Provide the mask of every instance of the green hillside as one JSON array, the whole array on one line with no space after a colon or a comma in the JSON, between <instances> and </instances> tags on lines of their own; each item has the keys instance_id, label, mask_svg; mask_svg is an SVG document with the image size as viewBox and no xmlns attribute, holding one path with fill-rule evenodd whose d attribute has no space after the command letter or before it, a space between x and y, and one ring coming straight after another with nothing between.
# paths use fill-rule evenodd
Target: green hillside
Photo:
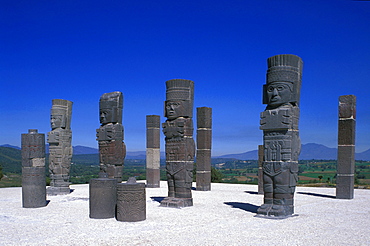
<instances>
[{"instance_id":1,"label":"green hillside","mask_svg":"<svg viewBox=\"0 0 370 246\"><path fill-rule=\"evenodd\" d=\"M14 173L21 174L21 150L13 148L7 147L0 147L0 166L2 166L2 172L5 173Z\"/></svg>"}]
</instances>

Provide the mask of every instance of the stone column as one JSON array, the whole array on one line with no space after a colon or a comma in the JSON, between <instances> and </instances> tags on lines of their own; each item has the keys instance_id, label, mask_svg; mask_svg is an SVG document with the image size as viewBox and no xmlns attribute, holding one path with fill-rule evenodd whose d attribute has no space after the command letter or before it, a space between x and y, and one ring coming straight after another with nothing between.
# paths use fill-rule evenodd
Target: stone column
<instances>
[{"instance_id":1,"label":"stone column","mask_svg":"<svg viewBox=\"0 0 370 246\"><path fill-rule=\"evenodd\" d=\"M147 181L146 187L151 188L156 188L160 187L160 115L146 115L146 125L147 129L146 134L146 177Z\"/></svg>"},{"instance_id":2,"label":"stone column","mask_svg":"<svg viewBox=\"0 0 370 246\"><path fill-rule=\"evenodd\" d=\"M339 96L339 111L338 134L338 150L337 167L336 190L336 198L343 199L354 199L354 182L355 160L355 141L356 109L356 97L352 95Z\"/></svg>"},{"instance_id":3,"label":"stone column","mask_svg":"<svg viewBox=\"0 0 370 246\"><path fill-rule=\"evenodd\" d=\"M100 219L115 218L115 213L117 198L116 200L117 194L117 180L112 178L107 178L107 173L100 173L100 177L96 179L91 179L89 185L89 212L90 210L89 218Z\"/></svg>"},{"instance_id":4,"label":"stone column","mask_svg":"<svg viewBox=\"0 0 370 246\"><path fill-rule=\"evenodd\" d=\"M196 170L196 189L202 191L211 191L211 156L212 134L212 108L206 107L197 107L197 143L196 166L197 166Z\"/></svg>"},{"instance_id":5,"label":"stone column","mask_svg":"<svg viewBox=\"0 0 370 246\"><path fill-rule=\"evenodd\" d=\"M268 58L267 82L264 86L263 103L267 104L266 110L261 113L260 129L263 130L264 152L263 162L262 166L263 170L264 202L257 211L257 215L279 218L284 218L293 215L294 211L294 195L297 179L298 181L298 157L300 153L301 145L298 128L299 114L299 99L300 93L303 62L298 56L292 55L279 55Z\"/></svg>"},{"instance_id":6,"label":"stone column","mask_svg":"<svg viewBox=\"0 0 370 246\"><path fill-rule=\"evenodd\" d=\"M126 153L126 147L124 141L123 143L124 135L122 121L123 99L122 92L115 91L117 92L106 93L101 96L99 106L100 104L100 121L101 125L99 129L97 129L97 140L99 145L100 165L100 173L107 173L109 178L115 178L118 182L122 182L122 176L124 160Z\"/></svg>"},{"instance_id":7,"label":"stone column","mask_svg":"<svg viewBox=\"0 0 370 246\"><path fill-rule=\"evenodd\" d=\"M133 222L142 221L146 219L146 202L145 183L137 183L135 178L131 177L126 183L117 184L117 213L116 218L118 221L129 222Z\"/></svg>"},{"instance_id":8,"label":"stone column","mask_svg":"<svg viewBox=\"0 0 370 246\"><path fill-rule=\"evenodd\" d=\"M166 93L165 112L166 122L162 124L163 132L165 135L166 166L168 187L168 196L161 201L161 206L172 207L183 207L192 206L193 202L191 190L192 186L194 158L195 154L195 144L193 138L193 98L194 82L189 80L177 79L166 81Z\"/></svg>"},{"instance_id":9,"label":"stone column","mask_svg":"<svg viewBox=\"0 0 370 246\"><path fill-rule=\"evenodd\" d=\"M263 189L263 165L264 149L263 145L258 145L258 194L264 194Z\"/></svg>"},{"instance_id":10,"label":"stone column","mask_svg":"<svg viewBox=\"0 0 370 246\"><path fill-rule=\"evenodd\" d=\"M39 134L36 129L30 129L27 134L22 134L21 137L22 170L22 203L24 208L34 208L43 207L47 205L46 198L46 190L45 167L45 134Z\"/></svg>"},{"instance_id":11,"label":"stone column","mask_svg":"<svg viewBox=\"0 0 370 246\"><path fill-rule=\"evenodd\" d=\"M50 195L61 195L70 193L69 183L71 162L73 151L71 143L72 137L71 127L72 102L67 100L59 99L52 99L51 120L51 125L52 131L48 132L49 154L49 169L51 182L47 192Z\"/></svg>"}]
</instances>

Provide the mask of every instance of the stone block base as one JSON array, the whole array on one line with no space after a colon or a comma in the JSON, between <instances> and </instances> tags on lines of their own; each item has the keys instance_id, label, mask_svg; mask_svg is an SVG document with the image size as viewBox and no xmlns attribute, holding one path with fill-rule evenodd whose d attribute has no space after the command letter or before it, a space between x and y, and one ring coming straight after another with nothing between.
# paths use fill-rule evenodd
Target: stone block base
<instances>
[{"instance_id":1,"label":"stone block base","mask_svg":"<svg viewBox=\"0 0 370 246\"><path fill-rule=\"evenodd\" d=\"M168 207L179 208L193 206L193 199L191 198L183 198L165 197L161 202L160 206L163 207Z\"/></svg>"},{"instance_id":2,"label":"stone block base","mask_svg":"<svg viewBox=\"0 0 370 246\"><path fill-rule=\"evenodd\" d=\"M59 195L66 195L71 193L71 191L69 187L51 187L51 186L47 188L47 195L52 195L50 196Z\"/></svg>"}]
</instances>

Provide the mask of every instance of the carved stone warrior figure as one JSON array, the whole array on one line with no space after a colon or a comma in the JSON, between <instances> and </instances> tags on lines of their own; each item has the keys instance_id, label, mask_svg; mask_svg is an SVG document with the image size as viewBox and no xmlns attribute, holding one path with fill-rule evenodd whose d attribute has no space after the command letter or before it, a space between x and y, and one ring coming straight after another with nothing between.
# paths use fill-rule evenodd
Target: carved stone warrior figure
<instances>
[{"instance_id":1,"label":"carved stone warrior figure","mask_svg":"<svg viewBox=\"0 0 370 246\"><path fill-rule=\"evenodd\" d=\"M117 182L121 182L123 169L124 159L126 155L126 147L123 141L124 138L122 122L123 97L122 92L115 91L117 92L106 93L101 96L100 101L100 121L101 125L96 134L99 146L100 160L100 172L107 174L109 178L113 178L117 179Z\"/></svg>"},{"instance_id":2,"label":"carved stone warrior figure","mask_svg":"<svg viewBox=\"0 0 370 246\"><path fill-rule=\"evenodd\" d=\"M161 206L176 207L184 207L193 205L191 190L193 176L192 172L194 163L195 145L193 138L193 92L194 82L189 80L177 79L166 81L166 87L165 116L168 119L162 125L166 143L165 147L166 157L166 166L168 186L168 197L161 201Z\"/></svg>"},{"instance_id":3,"label":"carved stone warrior figure","mask_svg":"<svg viewBox=\"0 0 370 246\"><path fill-rule=\"evenodd\" d=\"M52 100L51 119L51 125L52 131L49 132L47 141L49 144L49 167L51 182L47 194L54 195L70 193L69 184L69 177L72 155L73 150L71 145L72 133L70 128L71 124L72 102L67 100L59 99Z\"/></svg>"},{"instance_id":4,"label":"carved stone warrior figure","mask_svg":"<svg viewBox=\"0 0 370 246\"><path fill-rule=\"evenodd\" d=\"M303 63L300 57L293 55L279 55L268 58L267 81L263 88L263 103L267 105L265 111L261 113L260 129L263 130L264 150L264 155L262 167L263 171L264 204L258 209L257 214L261 215L279 217L286 217L294 214L294 207L293 202L295 189L298 178L298 157L300 153L301 145L298 128L299 114L299 102L302 72Z\"/></svg>"}]
</instances>

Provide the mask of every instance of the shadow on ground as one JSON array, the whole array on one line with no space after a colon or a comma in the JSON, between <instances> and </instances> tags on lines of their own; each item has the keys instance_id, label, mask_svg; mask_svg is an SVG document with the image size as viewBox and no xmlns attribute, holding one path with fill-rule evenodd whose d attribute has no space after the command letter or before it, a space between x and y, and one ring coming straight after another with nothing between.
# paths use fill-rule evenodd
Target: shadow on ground
<instances>
[{"instance_id":1,"label":"shadow on ground","mask_svg":"<svg viewBox=\"0 0 370 246\"><path fill-rule=\"evenodd\" d=\"M150 197L152 200L158 202L159 203L166 197Z\"/></svg>"},{"instance_id":2,"label":"shadow on ground","mask_svg":"<svg viewBox=\"0 0 370 246\"><path fill-rule=\"evenodd\" d=\"M258 195L258 192L252 191L246 191L244 192L250 194L254 195ZM262 193L262 195L263 195L263 194Z\"/></svg>"},{"instance_id":3,"label":"shadow on ground","mask_svg":"<svg viewBox=\"0 0 370 246\"><path fill-rule=\"evenodd\" d=\"M233 202L224 202L224 204L231 206L231 207L241 209L245 211L253 213L257 213L257 209L260 207L252 204L247 203Z\"/></svg>"},{"instance_id":4,"label":"shadow on ground","mask_svg":"<svg viewBox=\"0 0 370 246\"><path fill-rule=\"evenodd\" d=\"M296 192L299 194L314 196L326 198L336 199L336 196L330 195L322 194L307 192Z\"/></svg>"}]
</instances>

